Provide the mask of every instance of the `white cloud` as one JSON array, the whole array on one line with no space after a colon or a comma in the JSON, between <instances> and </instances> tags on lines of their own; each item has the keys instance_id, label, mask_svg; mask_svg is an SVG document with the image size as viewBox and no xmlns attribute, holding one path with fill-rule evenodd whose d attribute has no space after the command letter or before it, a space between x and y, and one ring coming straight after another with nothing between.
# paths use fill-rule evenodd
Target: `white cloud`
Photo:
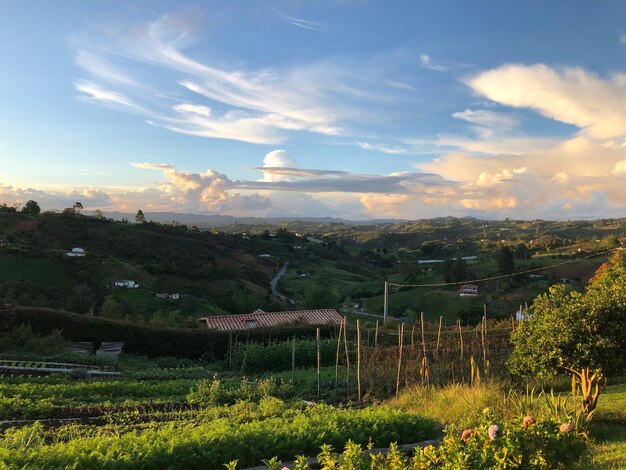
<instances>
[{"instance_id":1,"label":"white cloud","mask_svg":"<svg viewBox=\"0 0 626 470\"><path fill-rule=\"evenodd\" d=\"M280 18L286 22L292 25L302 29L315 31L320 32L324 32L328 31L328 26L322 23L291 16L277 10L276 10Z\"/></svg>"},{"instance_id":2,"label":"white cloud","mask_svg":"<svg viewBox=\"0 0 626 470\"><path fill-rule=\"evenodd\" d=\"M275 150L266 154L263 161L263 166L275 169L280 168L293 168L297 167L295 160L284 150ZM289 181L293 179L289 175L285 175L277 172L266 171L261 181Z\"/></svg>"},{"instance_id":3,"label":"white cloud","mask_svg":"<svg viewBox=\"0 0 626 470\"><path fill-rule=\"evenodd\" d=\"M619 36L619 42L622 44L626 44L626 33L621 32Z\"/></svg>"},{"instance_id":4,"label":"white cloud","mask_svg":"<svg viewBox=\"0 0 626 470\"><path fill-rule=\"evenodd\" d=\"M477 93L491 100L504 105L520 108L530 108L549 118L579 127L582 133L594 139L610 139L624 136L626 132L626 74L616 74L607 79L602 78L581 68L567 67L557 69L540 64L531 66L519 65L507 65L478 74L467 81L468 85Z\"/></svg>"},{"instance_id":5,"label":"white cloud","mask_svg":"<svg viewBox=\"0 0 626 470\"><path fill-rule=\"evenodd\" d=\"M163 15L154 23L134 25L110 25L74 42L77 63L91 78L75 82L76 90L90 101L97 101L142 114L151 122L177 132L204 137L233 139L256 143L281 143L294 132L304 132L330 136L345 134L344 123L350 119L362 121L379 111L380 105L390 100L388 80L377 68L361 62L331 59L289 66L249 69L240 64L228 66L206 58L201 62L185 52L186 48L193 44L200 14ZM190 92L196 96L172 106L172 96L179 101ZM300 21L300 27L314 24ZM378 102L378 107L367 106L371 102ZM132 79L128 72L130 68L133 72Z\"/></svg>"},{"instance_id":6,"label":"white cloud","mask_svg":"<svg viewBox=\"0 0 626 470\"><path fill-rule=\"evenodd\" d=\"M434 62L430 56L426 54L420 54L419 59L421 66L430 70L441 72L444 72L450 70L450 67L439 64Z\"/></svg>"}]
</instances>

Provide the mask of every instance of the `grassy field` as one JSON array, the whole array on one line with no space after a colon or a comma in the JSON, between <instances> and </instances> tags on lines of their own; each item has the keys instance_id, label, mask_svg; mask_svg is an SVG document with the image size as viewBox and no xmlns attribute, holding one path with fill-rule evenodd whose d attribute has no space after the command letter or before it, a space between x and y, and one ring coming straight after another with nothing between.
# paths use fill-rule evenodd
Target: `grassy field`
<instances>
[{"instance_id":1,"label":"grassy field","mask_svg":"<svg viewBox=\"0 0 626 470\"><path fill-rule=\"evenodd\" d=\"M48 285L61 288L71 288L74 284L74 280L67 273L60 255L56 258L48 258L40 257L34 258L11 254L0 254L0 283L12 281L20 281L24 280Z\"/></svg>"}]
</instances>

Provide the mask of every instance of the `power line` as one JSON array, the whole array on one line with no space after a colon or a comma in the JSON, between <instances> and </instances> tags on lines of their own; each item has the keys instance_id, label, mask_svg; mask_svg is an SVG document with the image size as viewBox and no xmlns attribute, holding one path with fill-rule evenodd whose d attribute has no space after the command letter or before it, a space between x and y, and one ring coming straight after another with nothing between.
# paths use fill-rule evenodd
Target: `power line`
<instances>
[{"instance_id":1,"label":"power line","mask_svg":"<svg viewBox=\"0 0 626 470\"><path fill-rule=\"evenodd\" d=\"M512 277L520 275L549 269L555 267L579 261L583 259L599 256L618 250L620 248L615 248L592 254L575 259L537 268L530 269L510 274L495 276L474 280L469 280L457 282L443 283L419 284L408 284L386 283L390 286L397 287L409 287L413 288L426 287L441 287L463 285L469 282L474 283L479 283L494 280L498 280Z\"/></svg>"}]
</instances>

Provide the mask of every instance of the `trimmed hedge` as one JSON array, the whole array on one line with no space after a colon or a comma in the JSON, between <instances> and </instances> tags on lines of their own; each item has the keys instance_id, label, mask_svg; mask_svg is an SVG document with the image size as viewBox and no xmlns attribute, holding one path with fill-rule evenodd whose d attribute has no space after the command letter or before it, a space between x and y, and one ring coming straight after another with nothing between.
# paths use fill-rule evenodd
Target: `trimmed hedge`
<instances>
[{"instance_id":1,"label":"trimmed hedge","mask_svg":"<svg viewBox=\"0 0 626 470\"><path fill-rule=\"evenodd\" d=\"M170 356L197 359L202 356L219 359L224 358L228 353L230 333L226 332L209 331L205 329L185 329L163 328L98 317L90 317L52 309L29 307L16 307L9 310L0 310L0 321L11 316L13 325L30 323L34 334L48 335L55 329L61 330L64 338L70 341L91 341L97 343L105 341L124 341L124 352L145 355L151 357ZM315 328L307 325L267 329L258 329L242 332L233 332L232 336L233 346L242 341L266 343L271 340L283 340L295 337L302 338L315 337ZM322 337L331 337L334 332L334 327L325 326L321 330Z\"/></svg>"}]
</instances>

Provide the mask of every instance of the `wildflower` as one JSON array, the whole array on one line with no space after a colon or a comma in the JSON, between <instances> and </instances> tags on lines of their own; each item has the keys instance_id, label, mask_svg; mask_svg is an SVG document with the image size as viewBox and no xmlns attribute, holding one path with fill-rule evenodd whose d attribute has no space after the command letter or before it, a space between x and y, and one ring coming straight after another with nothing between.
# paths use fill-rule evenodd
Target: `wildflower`
<instances>
[{"instance_id":1,"label":"wildflower","mask_svg":"<svg viewBox=\"0 0 626 470\"><path fill-rule=\"evenodd\" d=\"M531 415L528 415L523 418L522 424L524 427L528 427L536 423L536 419Z\"/></svg>"},{"instance_id":2,"label":"wildflower","mask_svg":"<svg viewBox=\"0 0 626 470\"><path fill-rule=\"evenodd\" d=\"M564 423L559 427L560 431L564 433L568 433L574 431L574 426L570 423Z\"/></svg>"},{"instance_id":3,"label":"wildflower","mask_svg":"<svg viewBox=\"0 0 626 470\"><path fill-rule=\"evenodd\" d=\"M489 426L488 431L489 438L493 441L495 441L498 436L498 433L500 429L498 425L494 424L493 424Z\"/></svg>"},{"instance_id":4,"label":"wildflower","mask_svg":"<svg viewBox=\"0 0 626 470\"><path fill-rule=\"evenodd\" d=\"M474 434L474 430L472 429L466 429L462 431L461 436L461 441L465 442L468 439Z\"/></svg>"},{"instance_id":5,"label":"wildflower","mask_svg":"<svg viewBox=\"0 0 626 470\"><path fill-rule=\"evenodd\" d=\"M489 407L487 407L482 410L482 414L485 415L489 414L491 411Z\"/></svg>"}]
</instances>

